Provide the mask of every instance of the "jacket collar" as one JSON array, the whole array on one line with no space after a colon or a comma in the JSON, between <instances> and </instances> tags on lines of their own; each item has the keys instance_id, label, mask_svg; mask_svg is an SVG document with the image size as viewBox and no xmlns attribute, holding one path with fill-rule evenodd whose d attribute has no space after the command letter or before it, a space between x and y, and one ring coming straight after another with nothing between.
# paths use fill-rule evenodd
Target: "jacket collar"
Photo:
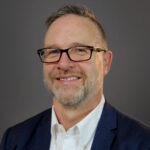
<instances>
[{"instance_id":1,"label":"jacket collar","mask_svg":"<svg viewBox=\"0 0 150 150\"><path fill-rule=\"evenodd\" d=\"M116 112L114 108L106 102L104 106L104 107L101 118L99 122L97 127L96 132L92 146L91 150L97 150L102 149L109 150L114 138L116 134L117 122Z\"/></svg>"},{"instance_id":2,"label":"jacket collar","mask_svg":"<svg viewBox=\"0 0 150 150\"><path fill-rule=\"evenodd\" d=\"M91 150L97 150L102 149L109 150L115 136L117 125L117 121L116 112L113 107L106 102L105 103L101 118L99 121L96 131ZM28 144L26 150L40 150L42 149L49 150L51 136L50 134L51 116L51 109L47 111L47 112L40 122L39 125L36 130Z\"/></svg>"}]
</instances>

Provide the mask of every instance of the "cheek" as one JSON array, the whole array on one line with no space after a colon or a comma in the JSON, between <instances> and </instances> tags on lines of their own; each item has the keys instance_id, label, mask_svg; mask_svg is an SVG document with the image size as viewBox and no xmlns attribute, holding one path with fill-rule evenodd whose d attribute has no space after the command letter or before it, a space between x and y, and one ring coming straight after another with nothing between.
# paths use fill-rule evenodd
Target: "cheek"
<instances>
[{"instance_id":1,"label":"cheek","mask_svg":"<svg viewBox=\"0 0 150 150\"><path fill-rule=\"evenodd\" d=\"M102 60L99 60L95 61L95 63L93 65L91 72L92 73L94 78L96 79L94 80L99 80L99 81L103 80L104 74L104 70L103 61Z\"/></svg>"},{"instance_id":2,"label":"cheek","mask_svg":"<svg viewBox=\"0 0 150 150\"><path fill-rule=\"evenodd\" d=\"M44 64L43 66L43 70L44 78L48 79L49 78L49 74L51 74L53 69L53 67L47 64Z\"/></svg>"},{"instance_id":3,"label":"cheek","mask_svg":"<svg viewBox=\"0 0 150 150\"><path fill-rule=\"evenodd\" d=\"M100 67L98 70L98 67L93 63L90 64L86 66L86 70L84 70L86 75L87 75L88 80L93 81L93 80L97 80L99 77L99 71Z\"/></svg>"},{"instance_id":4,"label":"cheek","mask_svg":"<svg viewBox=\"0 0 150 150\"><path fill-rule=\"evenodd\" d=\"M53 72L51 71L55 69L53 68L55 68L53 64L44 64L43 67L43 71L46 72Z\"/></svg>"}]
</instances>

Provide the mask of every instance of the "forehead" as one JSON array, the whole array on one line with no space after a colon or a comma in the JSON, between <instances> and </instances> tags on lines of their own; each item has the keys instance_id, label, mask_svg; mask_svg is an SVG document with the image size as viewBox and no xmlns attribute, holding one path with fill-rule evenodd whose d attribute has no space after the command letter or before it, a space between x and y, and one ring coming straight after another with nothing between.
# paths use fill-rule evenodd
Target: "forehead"
<instances>
[{"instance_id":1,"label":"forehead","mask_svg":"<svg viewBox=\"0 0 150 150\"><path fill-rule=\"evenodd\" d=\"M48 29L46 34L45 36L45 40L44 42L45 46L66 44L70 44L73 42L79 43L80 42L84 44L91 44L100 43L102 40L100 32L96 24L93 22L88 18L80 16L69 14L70 15L65 15L61 17L54 21Z\"/></svg>"}]
</instances>

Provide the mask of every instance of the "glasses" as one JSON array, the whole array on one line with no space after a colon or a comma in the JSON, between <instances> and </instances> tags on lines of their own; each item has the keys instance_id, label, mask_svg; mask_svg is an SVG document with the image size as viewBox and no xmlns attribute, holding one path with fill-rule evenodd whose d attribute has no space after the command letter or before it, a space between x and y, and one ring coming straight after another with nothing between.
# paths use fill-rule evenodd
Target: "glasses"
<instances>
[{"instance_id":1,"label":"glasses","mask_svg":"<svg viewBox=\"0 0 150 150\"><path fill-rule=\"evenodd\" d=\"M59 62L63 53L66 53L68 57L71 61L78 62L80 62L90 60L92 55L93 51L98 52L106 52L107 50L99 48L95 48L91 46L76 46L78 47L73 47L66 49L62 49L48 48L44 48L37 50L37 52L39 56L42 63L54 63Z\"/></svg>"}]
</instances>

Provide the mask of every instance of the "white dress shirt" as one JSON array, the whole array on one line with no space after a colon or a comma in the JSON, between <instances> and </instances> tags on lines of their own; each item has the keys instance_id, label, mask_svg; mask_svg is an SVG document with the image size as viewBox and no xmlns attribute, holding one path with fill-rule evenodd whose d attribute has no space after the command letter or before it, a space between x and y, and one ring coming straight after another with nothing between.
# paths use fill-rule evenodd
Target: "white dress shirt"
<instances>
[{"instance_id":1,"label":"white dress shirt","mask_svg":"<svg viewBox=\"0 0 150 150\"><path fill-rule=\"evenodd\" d=\"M64 127L60 124L59 125L53 106L52 109L52 114L51 131L51 135L50 150L90 150L91 148L95 133L96 128L99 120L101 116L105 101L104 96L102 96L102 98L100 102L95 109L91 111L88 115L75 125L66 131L65 131Z\"/></svg>"}]
</instances>

